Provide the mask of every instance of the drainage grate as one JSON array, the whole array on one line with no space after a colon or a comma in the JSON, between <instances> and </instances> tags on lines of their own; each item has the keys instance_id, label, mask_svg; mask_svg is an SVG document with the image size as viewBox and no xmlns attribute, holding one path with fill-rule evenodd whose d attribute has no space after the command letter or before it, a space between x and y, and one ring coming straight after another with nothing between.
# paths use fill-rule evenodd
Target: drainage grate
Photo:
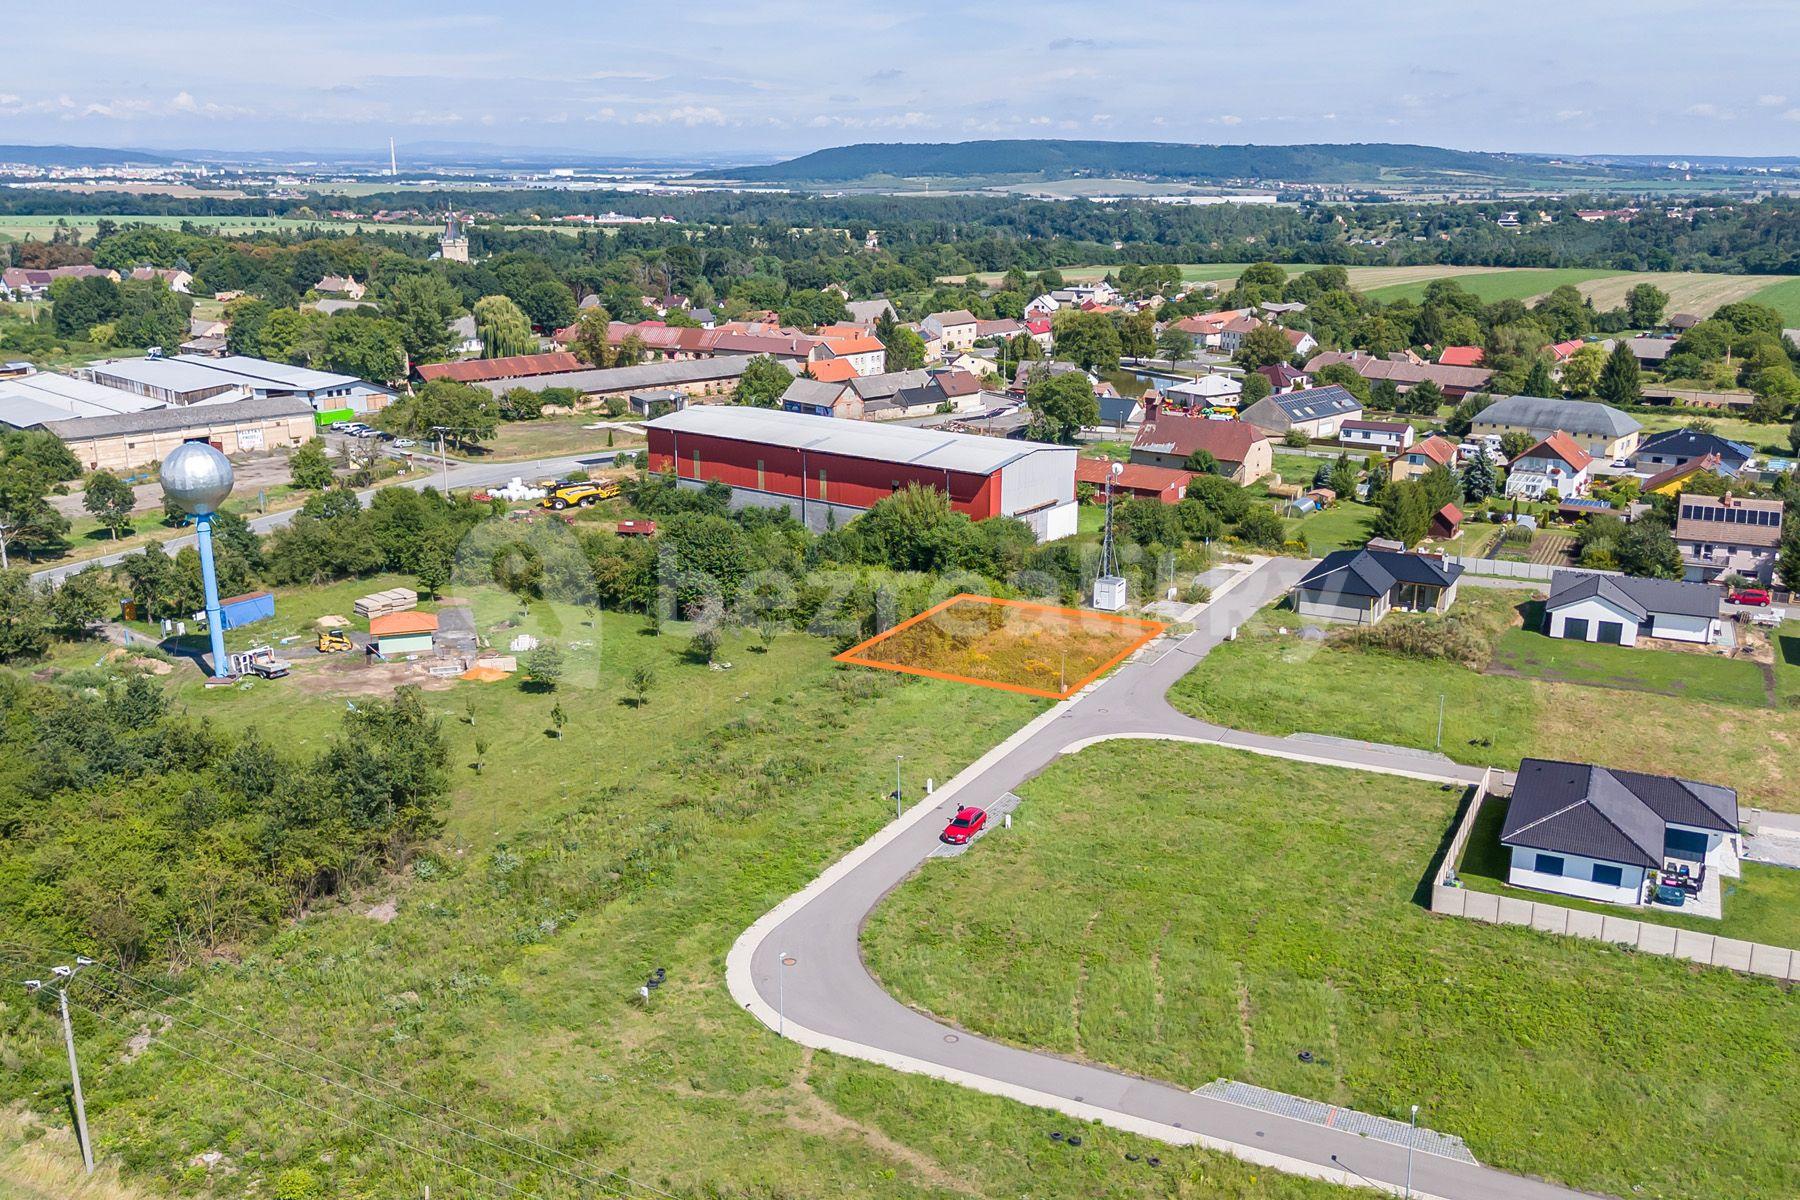
<instances>
[{"instance_id":1,"label":"drainage grate","mask_svg":"<svg viewBox=\"0 0 1800 1200\"><path fill-rule=\"evenodd\" d=\"M1460 1137L1411 1126L1406 1122L1375 1116L1234 1081L1219 1080L1194 1090L1192 1094L1403 1146L1411 1145L1415 1150L1471 1164L1478 1163Z\"/></svg>"}]
</instances>

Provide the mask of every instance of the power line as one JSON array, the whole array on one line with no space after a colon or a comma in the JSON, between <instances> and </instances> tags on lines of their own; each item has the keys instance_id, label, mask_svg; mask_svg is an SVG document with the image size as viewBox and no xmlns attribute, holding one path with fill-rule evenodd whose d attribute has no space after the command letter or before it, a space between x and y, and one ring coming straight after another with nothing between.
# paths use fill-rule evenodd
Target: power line
<instances>
[{"instance_id":1,"label":"power line","mask_svg":"<svg viewBox=\"0 0 1800 1200\"><path fill-rule=\"evenodd\" d=\"M580 1174L401 1105L390 1099L365 1091L242 1042L213 1032L203 1026L170 1013L152 1008L151 1014L185 1026L215 1040L247 1052L310 1079L315 1079L349 1094L393 1110L484 1146L514 1156L539 1167L592 1187L605 1187L601 1181ZM621 1182L644 1188L665 1196L669 1195L620 1174L600 1168L602 1172ZM418 1098L447 1112L472 1121L480 1120L423 1097ZM94 986L119 1000L132 1001L125 993L96 982ZM346 1065L331 1064L386 1086L397 1087ZM489 1125L507 1137L528 1140L521 1135ZM275 1040L270 1035L258 1033L263 1037ZM551 1153L562 1153L539 1146ZM324 1056L313 1054L325 1061Z\"/></svg>"},{"instance_id":2,"label":"power line","mask_svg":"<svg viewBox=\"0 0 1800 1200\"><path fill-rule=\"evenodd\" d=\"M612 1181L674 1200L673 1194L607 1167L595 1166L526 1135L509 1130L356 1067L270 1033L249 1022L212 1009L152 981L138 978L108 963L95 964L130 983L190 1005L194 1010L366 1081L388 1089L506 1137L522 1142L544 1153L598 1172ZM604 1187L605 1183L415 1111L383 1097L366 1093L349 1085L167 1013L152 1008L152 1012L228 1044L247 1051L294 1072L390 1108L465 1138L589 1186ZM90 983L118 999L137 1003L135 998L86 976ZM54 956L60 952L13 942L12 951ZM0 943L0 953L5 953L5 943Z\"/></svg>"},{"instance_id":3,"label":"power line","mask_svg":"<svg viewBox=\"0 0 1800 1200\"><path fill-rule=\"evenodd\" d=\"M234 1079L330 1117L413 1153L418 1154L452 1170L464 1172L520 1195L532 1195L513 1183L441 1157L429 1151L383 1132L347 1116L234 1071L203 1055L194 1053L167 1041L157 1041L158 1045L173 1051ZM128 1031L131 1026L91 1006L80 1006L98 1019Z\"/></svg>"}]
</instances>

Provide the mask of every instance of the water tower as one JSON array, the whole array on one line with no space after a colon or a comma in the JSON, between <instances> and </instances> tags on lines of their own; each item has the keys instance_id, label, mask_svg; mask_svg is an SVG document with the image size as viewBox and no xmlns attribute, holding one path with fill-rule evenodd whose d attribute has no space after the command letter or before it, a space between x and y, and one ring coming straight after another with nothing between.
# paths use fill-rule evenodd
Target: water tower
<instances>
[{"instance_id":1,"label":"water tower","mask_svg":"<svg viewBox=\"0 0 1800 1200\"><path fill-rule=\"evenodd\" d=\"M224 647L223 624L213 555L212 518L232 490L234 478L231 464L222 452L205 442L185 442L164 458L160 473L165 497L196 517L196 542L202 569L205 606L213 664L213 678L220 681L230 678Z\"/></svg>"}]
</instances>

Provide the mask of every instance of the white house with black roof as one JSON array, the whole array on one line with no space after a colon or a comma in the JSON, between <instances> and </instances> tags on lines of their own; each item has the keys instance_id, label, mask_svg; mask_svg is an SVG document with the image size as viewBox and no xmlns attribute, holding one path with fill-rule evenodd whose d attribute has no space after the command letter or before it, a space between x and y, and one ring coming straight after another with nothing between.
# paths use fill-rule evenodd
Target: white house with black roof
<instances>
[{"instance_id":1,"label":"white house with black roof","mask_svg":"<svg viewBox=\"0 0 1800 1200\"><path fill-rule=\"evenodd\" d=\"M1663 431L1643 439L1636 449L1630 461L1633 468L1646 476L1651 476L1717 455L1719 460L1715 469L1720 476L1735 477L1751 462L1755 452L1751 446L1699 430L1682 428Z\"/></svg>"},{"instance_id":2,"label":"white house with black roof","mask_svg":"<svg viewBox=\"0 0 1800 1200\"><path fill-rule=\"evenodd\" d=\"M1723 633L1722 603L1719 589L1707 584L1660 579L1559 570L1553 573L1549 597L1546 602L1543 632L1554 638L1634 646L1640 637L1666 639L1708 645L1717 644Z\"/></svg>"},{"instance_id":3,"label":"white house with black roof","mask_svg":"<svg viewBox=\"0 0 1800 1200\"><path fill-rule=\"evenodd\" d=\"M1292 430L1299 430L1311 439L1336 439L1344 422L1362 417L1363 405L1341 385L1329 385L1269 395L1240 411L1239 419L1277 436Z\"/></svg>"},{"instance_id":4,"label":"white house with black roof","mask_svg":"<svg viewBox=\"0 0 1800 1200\"><path fill-rule=\"evenodd\" d=\"M1463 568L1432 555L1362 548L1339 550L1327 555L1292 588L1292 604L1300 616L1341 623L1373 625L1392 611L1443 613L1454 603Z\"/></svg>"},{"instance_id":5,"label":"white house with black roof","mask_svg":"<svg viewBox=\"0 0 1800 1200\"><path fill-rule=\"evenodd\" d=\"M1656 885L1672 880L1683 895L1682 907L1703 915L1719 916L1719 879L1741 874L1738 798L1734 789L1718 785L1563 761L1526 759L1521 762L1499 840L1511 850L1509 885L1622 905L1642 906L1654 895Z\"/></svg>"}]
</instances>

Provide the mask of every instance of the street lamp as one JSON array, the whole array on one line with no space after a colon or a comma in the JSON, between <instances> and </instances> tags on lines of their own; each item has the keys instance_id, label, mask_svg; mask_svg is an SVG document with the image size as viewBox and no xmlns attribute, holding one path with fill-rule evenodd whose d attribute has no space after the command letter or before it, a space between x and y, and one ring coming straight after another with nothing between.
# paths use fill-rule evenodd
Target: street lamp
<instances>
[{"instance_id":1,"label":"street lamp","mask_svg":"<svg viewBox=\"0 0 1800 1200\"><path fill-rule=\"evenodd\" d=\"M94 1159L86 1121L84 1099L77 1061L67 997L67 985L79 971L94 965L96 961L78 955L74 966L60 965L53 968L70 1070L77 1134L86 1173L91 1176L94 1171ZM42 980L25 980L24 985L28 993L35 993L46 986Z\"/></svg>"},{"instance_id":2,"label":"street lamp","mask_svg":"<svg viewBox=\"0 0 1800 1200\"><path fill-rule=\"evenodd\" d=\"M797 960L783 950L778 956L778 1036L785 1039L785 974L788 967L795 964Z\"/></svg>"},{"instance_id":3,"label":"street lamp","mask_svg":"<svg viewBox=\"0 0 1800 1200\"><path fill-rule=\"evenodd\" d=\"M902 797L901 766L905 755L896 754L895 758L896 764L896 786L895 790L896 812L896 821L902 816Z\"/></svg>"},{"instance_id":4,"label":"street lamp","mask_svg":"<svg viewBox=\"0 0 1800 1200\"><path fill-rule=\"evenodd\" d=\"M1412 1196L1412 1178L1414 1147L1416 1140L1417 1118L1420 1106L1416 1103L1411 1106L1409 1119L1412 1132L1408 1142L1407 1167L1406 1174L1405 1195L1409 1200Z\"/></svg>"}]
</instances>

